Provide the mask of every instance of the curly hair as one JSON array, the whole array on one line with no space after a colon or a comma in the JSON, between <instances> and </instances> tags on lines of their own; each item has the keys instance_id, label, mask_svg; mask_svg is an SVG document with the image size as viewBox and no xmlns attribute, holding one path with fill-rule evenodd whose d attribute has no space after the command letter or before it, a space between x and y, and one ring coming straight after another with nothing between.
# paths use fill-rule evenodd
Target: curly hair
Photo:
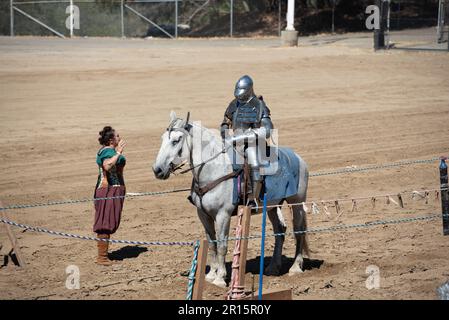
<instances>
[{"instance_id":1,"label":"curly hair","mask_svg":"<svg viewBox=\"0 0 449 320\"><path fill-rule=\"evenodd\" d=\"M110 140L114 138L115 130L110 126L105 126L102 131L99 132L100 137L98 138L99 144L105 146L109 145Z\"/></svg>"}]
</instances>

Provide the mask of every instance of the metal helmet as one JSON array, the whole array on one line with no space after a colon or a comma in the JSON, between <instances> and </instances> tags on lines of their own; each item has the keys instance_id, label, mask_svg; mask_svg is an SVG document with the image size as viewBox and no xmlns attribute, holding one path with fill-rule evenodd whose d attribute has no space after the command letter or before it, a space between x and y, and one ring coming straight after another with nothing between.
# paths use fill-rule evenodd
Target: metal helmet
<instances>
[{"instance_id":1,"label":"metal helmet","mask_svg":"<svg viewBox=\"0 0 449 320\"><path fill-rule=\"evenodd\" d=\"M241 102L248 102L248 100L254 96L253 84L253 80L247 75L245 75L238 80L235 86L234 96L237 99Z\"/></svg>"}]
</instances>

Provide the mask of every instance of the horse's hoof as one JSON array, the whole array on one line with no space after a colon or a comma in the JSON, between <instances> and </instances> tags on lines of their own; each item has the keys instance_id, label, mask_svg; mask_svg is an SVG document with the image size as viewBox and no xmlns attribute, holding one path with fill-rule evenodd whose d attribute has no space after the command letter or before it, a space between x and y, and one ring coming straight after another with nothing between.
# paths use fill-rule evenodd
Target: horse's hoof
<instances>
[{"instance_id":1,"label":"horse's hoof","mask_svg":"<svg viewBox=\"0 0 449 320\"><path fill-rule=\"evenodd\" d=\"M205 278L207 282L212 283L213 283L213 282L216 278L216 273L214 272L209 272L206 276Z\"/></svg>"},{"instance_id":2,"label":"horse's hoof","mask_svg":"<svg viewBox=\"0 0 449 320\"><path fill-rule=\"evenodd\" d=\"M304 271L300 268L298 264L294 264L290 269L289 272L289 276L292 276L303 273Z\"/></svg>"},{"instance_id":3,"label":"horse's hoof","mask_svg":"<svg viewBox=\"0 0 449 320\"><path fill-rule=\"evenodd\" d=\"M270 265L264 270L264 274L268 276L279 276L280 274L280 268Z\"/></svg>"},{"instance_id":4,"label":"horse's hoof","mask_svg":"<svg viewBox=\"0 0 449 320\"><path fill-rule=\"evenodd\" d=\"M211 283L221 288L226 288L226 282L222 279L216 279Z\"/></svg>"}]
</instances>

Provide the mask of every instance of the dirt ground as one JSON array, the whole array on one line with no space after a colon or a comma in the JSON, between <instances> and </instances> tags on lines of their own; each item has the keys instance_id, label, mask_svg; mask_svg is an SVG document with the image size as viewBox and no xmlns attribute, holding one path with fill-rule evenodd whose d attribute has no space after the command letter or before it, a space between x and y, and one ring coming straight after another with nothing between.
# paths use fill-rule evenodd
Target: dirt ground
<instances>
[{"instance_id":1,"label":"dirt ground","mask_svg":"<svg viewBox=\"0 0 449 320\"><path fill-rule=\"evenodd\" d=\"M373 52L371 35L346 35L343 41L326 41L319 37L304 39L298 48L280 48L278 39L240 40L157 40L0 38L0 160L1 164L0 199L4 205L34 203L92 197L97 174L95 155L98 148L97 134L104 125L112 124L127 141L125 178L128 192L160 191L190 186L191 176L175 176L166 181L156 180L150 168L160 147L160 136L167 127L170 109L183 116L190 110L192 119L202 121L205 126L217 128L232 94L235 81L244 73L254 77L256 93L263 95L272 112L273 123L279 130L280 145L289 145L307 161L311 172L413 159L426 159L449 153L449 54L439 52L413 52L403 51ZM294 252L294 242L291 236L285 241L282 276L264 277L264 288L293 288L293 299L438 299L436 289L449 279L449 237L443 237L439 220L308 235L312 252L304 273L293 277L288 275ZM187 284L185 273L191 266L192 247L155 247L112 245L111 250L118 263L112 267L96 266L96 242L68 239L14 228L28 268L21 270L6 256L11 248L4 227L0 225L1 262L0 275L0 299L185 299ZM188 203L186 193L126 199L121 226L113 238L149 241L190 241L204 238L204 233L193 206ZM438 162L358 173L310 178L308 200L346 198L439 188ZM308 216L309 228L441 213L441 204L431 196L428 203L404 197L405 209L379 201L373 211L370 201L360 203L358 212L351 213L349 203L343 203L346 212L338 219L332 207L330 217L322 213ZM77 204L7 211L10 220L53 230L92 236L93 203ZM246 281L251 284L253 275L257 287L261 240L252 240L249 245ZM80 290L66 289L66 267L76 264L80 271ZM366 268L371 265L379 266L381 288L368 290ZM203 296L208 299L222 299L227 290L207 284ZM252 219L251 234L260 234L261 216ZM266 264L272 252L274 240L267 238Z\"/></svg>"}]
</instances>

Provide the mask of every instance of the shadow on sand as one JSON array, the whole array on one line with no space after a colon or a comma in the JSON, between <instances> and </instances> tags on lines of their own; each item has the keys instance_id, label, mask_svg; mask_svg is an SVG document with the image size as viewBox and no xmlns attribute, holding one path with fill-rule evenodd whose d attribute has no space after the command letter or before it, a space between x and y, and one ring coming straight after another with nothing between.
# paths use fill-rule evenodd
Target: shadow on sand
<instances>
[{"instance_id":1,"label":"shadow on sand","mask_svg":"<svg viewBox=\"0 0 449 320\"><path fill-rule=\"evenodd\" d=\"M135 246L126 246L112 252L108 255L111 260L117 260L121 261L125 259L129 259L138 257L141 253L146 252L149 250L145 247Z\"/></svg>"},{"instance_id":2,"label":"shadow on sand","mask_svg":"<svg viewBox=\"0 0 449 320\"><path fill-rule=\"evenodd\" d=\"M259 275L260 265L260 255L258 257L248 260L246 266L246 272L255 275ZM316 269L319 269L324 262L324 260L312 259L304 258L304 271ZM282 257L282 264L279 276L283 275L288 274L289 270L293 264L295 258L289 258L284 255ZM231 279L232 271L232 262L226 262L227 277L226 281L228 286ZM264 270L268 266L271 261L272 257L264 257ZM209 270L209 267L207 267L206 274ZM265 271L264 274L266 276Z\"/></svg>"}]
</instances>

